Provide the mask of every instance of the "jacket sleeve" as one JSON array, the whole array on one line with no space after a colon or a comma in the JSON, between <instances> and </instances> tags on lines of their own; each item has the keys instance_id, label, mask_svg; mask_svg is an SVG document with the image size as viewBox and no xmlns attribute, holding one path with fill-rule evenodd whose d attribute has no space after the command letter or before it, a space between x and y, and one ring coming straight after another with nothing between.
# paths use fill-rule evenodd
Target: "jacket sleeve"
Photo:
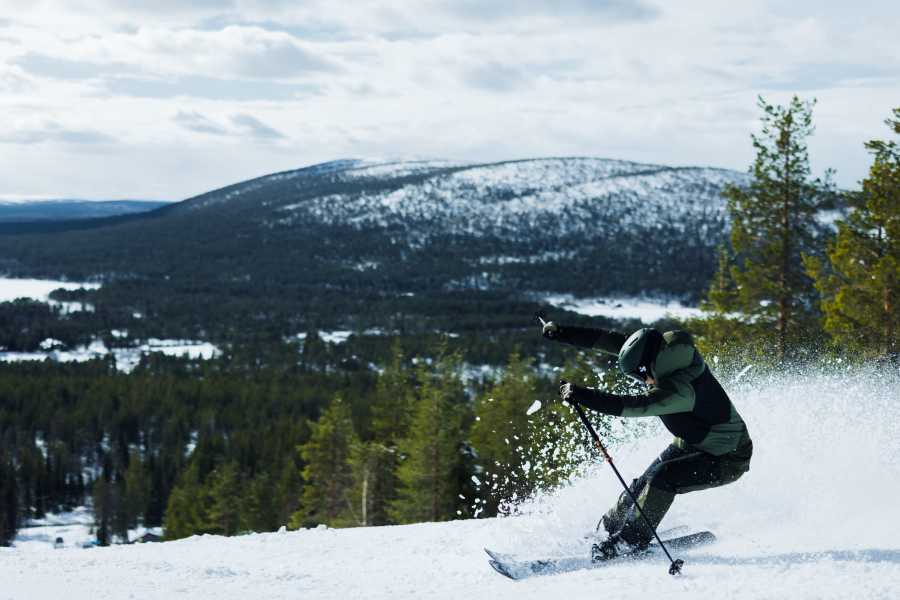
<instances>
[{"instance_id":1,"label":"jacket sleeve","mask_svg":"<svg viewBox=\"0 0 900 600\"><path fill-rule=\"evenodd\" d=\"M656 416L693 411L696 396L686 374L680 375L676 373L660 381L658 385L652 387L646 395L624 395L612 394L589 388L580 389L575 401L586 407L604 414L627 417Z\"/></svg>"},{"instance_id":2,"label":"jacket sleeve","mask_svg":"<svg viewBox=\"0 0 900 600\"><path fill-rule=\"evenodd\" d=\"M569 326L560 326L556 339L562 342L577 346L588 348L595 348L607 354L617 355L628 337L620 333L604 329Z\"/></svg>"}]
</instances>

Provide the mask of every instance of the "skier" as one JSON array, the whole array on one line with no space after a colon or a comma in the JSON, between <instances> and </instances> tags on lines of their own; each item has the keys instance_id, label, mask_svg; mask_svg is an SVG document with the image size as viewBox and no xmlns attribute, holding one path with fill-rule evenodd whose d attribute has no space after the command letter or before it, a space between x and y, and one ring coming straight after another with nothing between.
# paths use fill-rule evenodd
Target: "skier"
<instances>
[{"instance_id":1,"label":"skier","mask_svg":"<svg viewBox=\"0 0 900 600\"><path fill-rule=\"evenodd\" d=\"M544 338L587 348L593 348L618 357L618 365L622 372L649 388L643 395L620 395L561 381L559 392L562 399L605 414L626 417L659 416L675 439L630 487L648 521L656 528L673 502L675 495L725 485L735 481L748 471L752 452L752 443L746 425L695 347L691 335L684 331L661 332L651 328L640 329L629 336L608 330L559 325L551 321L543 324ZM609 537L604 542L592 545L593 560L603 560L648 547L654 532L640 516L628 494L623 492L618 501L600 520Z\"/></svg>"}]
</instances>

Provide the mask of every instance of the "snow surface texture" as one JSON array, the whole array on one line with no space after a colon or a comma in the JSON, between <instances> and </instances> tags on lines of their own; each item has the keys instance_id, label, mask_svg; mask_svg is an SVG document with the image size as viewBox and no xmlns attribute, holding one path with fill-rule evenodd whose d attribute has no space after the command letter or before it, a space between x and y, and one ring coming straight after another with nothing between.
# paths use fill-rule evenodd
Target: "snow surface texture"
<instances>
[{"instance_id":1,"label":"snow surface texture","mask_svg":"<svg viewBox=\"0 0 900 600\"><path fill-rule=\"evenodd\" d=\"M813 373L752 380L752 369L737 383L725 381L754 438L755 454L750 472L732 486L679 496L661 529L688 526L691 530L710 529L720 537L715 545L679 554L685 561L684 576L671 578L664 562L640 562L513 582L491 571L481 547L532 557L587 553L586 535L621 490L609 469L601 465L558 492L521 507L521 516L406 526L258 534L232 538L201 536L175 542L93 549L0 548L0 598L94 599L111 598L320 599L489 598L493 600L630 598L827 599L896 599L900 588L900 526L896 499L900 491L900 373L871 370L839 369L829 373ZM656 435L614 453L625 478L636 476L669 440L661 429Z\"/></svg>"}]
</instances>

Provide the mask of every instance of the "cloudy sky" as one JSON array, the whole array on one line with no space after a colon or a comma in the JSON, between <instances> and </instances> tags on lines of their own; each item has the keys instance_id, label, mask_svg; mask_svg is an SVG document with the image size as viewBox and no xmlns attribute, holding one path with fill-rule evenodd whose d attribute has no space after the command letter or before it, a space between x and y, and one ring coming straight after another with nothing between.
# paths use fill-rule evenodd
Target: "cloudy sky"
<instances>
[{"instance_id":1,"label":"cloudy sky","mask_svg":"<svg viewBox=\"0 0 900 600\"><path fill-rule=\"evenodd\" d=\"M745 170L753 158L749 137L758 119L756 96L783 103L794 93L819 100L815 110L816 133L810 144L814 170L835 167L839 185L854 186L867 170L864 140L888 135L882 122L900 102L900 3L894 2L659 0L285 0L0 0L0 198L54 197L179 199L258 175L344 157L424 157L482 160L568 155L604 156L675 165L711 165Z\"/></svg>"}]
</instances>

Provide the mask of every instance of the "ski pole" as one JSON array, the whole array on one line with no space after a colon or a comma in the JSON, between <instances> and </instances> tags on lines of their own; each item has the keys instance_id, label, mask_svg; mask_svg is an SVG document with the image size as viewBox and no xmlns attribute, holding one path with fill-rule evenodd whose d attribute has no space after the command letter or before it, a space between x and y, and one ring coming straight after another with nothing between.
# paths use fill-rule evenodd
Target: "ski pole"
<instances>
[{"instance_id":1,"label":"ski pole","mask_svg":"<svg viewBox=\"0 0 900 600\"><path fill-rule=\"evenodd\" d=\"M671 555L660 538L655 528L644 513L635 496L624 480L600 438L586 416L581 406L576 402L572 402L581 420L589 432L595 444L599 449L606 460L612 468L615 474L634 504L637 509L639 514L650 528L655 538L667 557L670 561L669 574L674 575L680 574L684 561L680 559L673 559Z\"/></svg>"}]
</instances>

